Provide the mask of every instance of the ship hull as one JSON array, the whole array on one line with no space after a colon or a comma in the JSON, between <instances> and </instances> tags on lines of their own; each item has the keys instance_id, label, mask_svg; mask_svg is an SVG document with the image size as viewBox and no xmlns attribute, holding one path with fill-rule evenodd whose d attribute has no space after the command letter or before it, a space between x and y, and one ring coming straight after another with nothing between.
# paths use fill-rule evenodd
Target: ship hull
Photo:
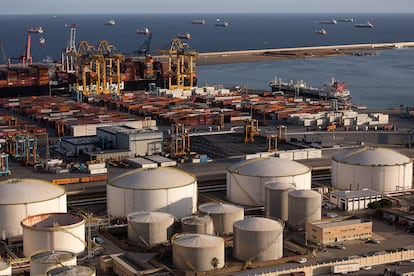
<instances>
[{"instance_id":1,"label":"ship hull","mask_svg":"<svg viewBox=\"0 0 414 276\"><path fill-rule=\"evenodd\" d=\"M30 96L46 96L50 94L50 92L49 85L39 85L37 86L16 86L4 87L0 87L0 98L25 97Z\"/></svg>"},{"instance_id":2,"label":"ship hull","mask_svg":"<svg viewBox=\"0 0 414 276\"><path fill-rule=\"evenodd\" d=\"M342 96L336 96L317 88L307 87L302 87L296 88L290 84L286 83L270 83L271 88L272 92L276 92L281 91L289 95L295 95L302 96L310 98L319 99L325 99L323 100L333 99L344 102L350 100L351 96L350 95Z\"/></svg>"}]
</instances>

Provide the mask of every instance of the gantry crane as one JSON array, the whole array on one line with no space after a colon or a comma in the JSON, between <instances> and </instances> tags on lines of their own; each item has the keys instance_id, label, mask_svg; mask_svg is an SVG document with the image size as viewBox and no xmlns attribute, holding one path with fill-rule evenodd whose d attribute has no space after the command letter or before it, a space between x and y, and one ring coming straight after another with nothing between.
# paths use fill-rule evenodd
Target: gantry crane
<instances>
[{"instance_id":1,"label":"gantry crane","mask_svg":"<svg viewBox=\"0 0 414 276\"><path fill-rule=\"evenodd\" d=\"M157 50L157 52L161 54L168 55L169 75L169 89L189 89L193 87L196 83L196 70L194 61L199 54L191 48L188 43L184 43L179 39L177 38L172 40L169 49L165 50Z\"/></svg>"},{"instance_id":2,"label":"gantry crane","mask_svg":"<svg viewBox=\"0 0 414 276\"><path fill-rule=\"evenodd\" d=\"M76 26L75 24L71 24L70 31L70 39L68 43L67 47L63 53L62 51L62 57L61 55L62 63L62 71L64 72L71 73L75 73L75 61L76 51L77 53L75 38L76 40Z\"/></svg>"},{"instance_id":3,"label":"gantry crane","mask_svg":"<svg viewBox=\"0 0 414 276\"><path fill-rule=\"evenodd\" d=\"M246 143L250 143L254 142L254 138L259 135L259 133L258 120L254 119L250 119L252 120L247 120L244 129L244 135L243 142Z\"/></svg>"},{"instance_id":4,"label":"gantry crane","mask_svg":"<svg viewBox=\"0 0 414 276\"><path fill-rule=\"evenodd\" d=\"M113 93L120 94L121 90L121 74L120 69L121 63L124 59L124 55L120 54L114 46L103 40L99 42L97 48L85 41L81 41L76 52L68 54L76 57L75 67L76 77L76 92L81 94L81 96L86 96L94 94L104 94Z\"/></svg>"},{"instance_id":5,"label":"gantry crane","mask_svg":"<svg viewBox=\"0 0 414 276\"><path fill-rule=\"evenodd\" d=\"M179 157L188 155L190 152L190 136L189 136L184 124L174 124L172 125L171 136L171 154L175 157Z\"/></svg>"}]
</instances>

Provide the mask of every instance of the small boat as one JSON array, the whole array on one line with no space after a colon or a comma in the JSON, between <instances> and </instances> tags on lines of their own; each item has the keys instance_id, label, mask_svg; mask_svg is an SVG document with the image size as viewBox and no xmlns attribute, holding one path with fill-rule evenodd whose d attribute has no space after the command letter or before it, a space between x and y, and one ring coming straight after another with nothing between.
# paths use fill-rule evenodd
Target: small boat
<instances>
[{"instance_id":1,"label":"small boat","mask_svg":"<svg viewBox=\"0 0 414 276\"><path fill-rule=\"evenodd\" d=\"M116 21L112 19L107 21L106 20L105 25L110 26L115 26L116 25Z\"/></svg>"},{"instance_id":2,"label":"small boat","mask_svg":"<svg viewBox=\"0 0 414 276\"><path fill-rule=\"evenodd\" d=\"M142 29L137 29L137 33L140 34L144 34L148 35L150 32L148 28L146 27Z\"/></svg>"},{"instance_id":3,"label":"small boat","mask_svg":"<svg viewBox=\"0 0 414 276\"><path fill-rule=\"evenodd\" d=\"M42 36L39 40L39 43L42 47L45 43L45 40Z\"/></svg>"},{"instance_id":4,"label":"small boat","mask_svg":"<svg viewBox=\"0 0 414 276\"><path fill-rule=\"evenodd\" d=\"M223 27L227 27L229 24L225 21L220 20L222 19L216 19L215 26Z\"/></svg>"},{"instance_id":5,"label":"small boat","mask_svg":"<svg viewBox=\"0 0 414 276\"><path fill-rule=\"evenodd\" d=\"M334 19L330 20L321 20L320 19L319 24L332 24L336 25L337 23L338 22Z\"/></svg>"},{"instance_id":6,"label":"small boat","mask_svg":"<svg viewBox=\"0 0 414 276\"><path fill-rule=\"evenodd\" d=\"M28 30L29 33L43 33L43 31L42 27L29 27Z\"/></svg>"},{"instance_id":7,"label":"small boat","mask_svg":"<svg viewBox=\"0 0 414 276\"><path fill-rule=\"evenodd\" d=\"M319 30L315 30L315 34L327 35L327 31L325 29L321 29Z\"/></svg>"},{"instance_id":8,"label":"small boat","mask_svg":"<svg viewBox=\"0 0 414 276\"><path fill-rule=\"evenodd\" d=\"M182 33L178 34L178 38L187 39L191 39L191 37L190 33L180 34Z\"/></svg>"},{"instance_id":9,"label":"small boat","mask_svg":"<svg viewBox=\"0 0 414 276\"><path fill-rule=\"evenodd\" d=\"M369 21L366 23L358 23L354 25L355 27L360 28L372 28L375 26Z\"/></svg>"},{"instance_id":10,"label":"small boat","mask_svg":"<svg viewBox=\"0 0 414 276\"><path fill-rule=\"evenodd\" d=\"M193 19L191 23L194 24L206 24L206 21L203 19L195 19L194 21Z\"/></svg>"}]
</instances>

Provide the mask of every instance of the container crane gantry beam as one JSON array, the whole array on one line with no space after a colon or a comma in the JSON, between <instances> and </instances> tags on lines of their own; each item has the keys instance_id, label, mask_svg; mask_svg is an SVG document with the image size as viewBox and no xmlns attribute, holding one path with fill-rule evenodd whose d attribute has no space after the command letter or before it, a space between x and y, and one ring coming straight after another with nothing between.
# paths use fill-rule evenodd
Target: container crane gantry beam
<instances>
[{"instance_id":1,"label":"container crane gantry beam","mask_svg":"<svg viewBox=\"0 0 414 276\"><path fill-rule=\"evenodd\" d=\"M157 52L161 54L168 55L169 77L169 89L188 89L192 88L195 84L196 80L195 59L199 54L191 48L188 43L183 43L180 39L176 38L177 39L173 39L168 50L158 50Z\"/></svg>"}]
</instances>

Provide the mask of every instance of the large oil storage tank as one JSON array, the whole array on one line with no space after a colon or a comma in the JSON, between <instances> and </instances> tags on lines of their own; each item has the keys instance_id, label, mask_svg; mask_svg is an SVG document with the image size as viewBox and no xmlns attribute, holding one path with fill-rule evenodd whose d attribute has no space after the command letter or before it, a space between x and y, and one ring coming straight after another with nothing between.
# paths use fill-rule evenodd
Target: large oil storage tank
<instances>
[{"instance_id":1,"label":"large oil storage tank","mask_svg":"<svg viewBox=\"0 0 414 276\"><path fill-rule=\"evenodd\" d=\"M137 169L129 172L110 180L107 186L107 205L109 215L117 217L125 217L131 213L140 211L163 212L171 214L177 218L181 218L192 214L197 211L197 182L195 176L175 168L165 167L161 167L156 169Z\"/></svg>"},{"instance_id":2,"label":"large oil storage tank","mask_svg":"<svg viewBox=\"0 0 414 276\"><path fill-rule=\"evenodd\" d=\"M22 220L21 224L23 228L23 254L28 257L35 253L35 252L47 250L63 250L79 254L85 251L85 220L82 216L66 213L47 213L45 214L41 214L29 216Z\"/></svg>"},{"instance_id":3,"label":"large oil storage tank","mask_svg":"<svg viewBox=\"0 0 414 276\"><path fill-rule=\"evenodd\" d=\"M294 190L288 194L288 225L293 228L298 229L304 229L306 222L315 221L321 220L321 210L322 198L321 194L315 191L311 190Z\"/></svg>"},{"instance_id":4,"label":"large oil storage tank","mask_svg":"<svg viewBox=\"0 0 414 276\"><path fill-rule=\"evenodd\" d=\"M265 206L265 216L270 217L278 218L284 221L288 221L288 194L296 188L295 184L291 183L286 183L275 182L266 184L265 191L266 195Z\"/></svg>"},{"instance_id":5,"label":"large oil storage tank","mask_svg":"<svg viewBox=\"0 0 414 276\"><path fill-rule=\"evenodd\" d=\"M2 260L0 260L0 275L3 276L3 275L6 276L6 275L8 276L12 275L12 269L11 264Z\"/></svg>"},{"instance_id":6,"label":"large oil storage tank","mask_svg":"<svg viewBox=\"0 0 414 276\"><path fill-rule=\"evenodd\" d=\"M388 192L412 189L412 180L413 164L412 160L408 157L391 149L376 147L362 147L348 150L337 154L332 157L332 186L342 190L353 190L366 188L380 192Z\"/></svg>"},{"instance_id":7,"label":"large oil storage tank","mask_svg":"<svg viewBox=\"0 0 414 276\"><path fill-rule=\"evenodd\" d=\"M32 179L11 179L4 181L0 181L0 233L7 238L21 236L23 232L20 222L28 216L43 213L47 210L49 212L67 212L67 203L65 190L59 186L50 184L50 182Z\"/></svg>"},{"instance_id":8,"label":"large oil storage tank","mask_svg":"<svg viewBox=\"0 0 414 276\"><path fill-rule=\"evenodd\" d=\"M199 205L199 210L201 214L202 214L211 216L213 221L214 233L221 234L231 234L233 231L233 223L239 220L244 219L244 208L231 204L211 202Z\"/></svg>"},{"instance_id":9,"label":"large oil storage tank","mask_svg":"<svg viewBox=\"0 0 414 276\"><path fill-rule=\"evenodd\" d=\"M57 250L52 251L43 251L33 254L30 258L30 275L35 276L44 275L49 270L57 267L73 265L77 265L77 261L76 254L67 251Z\"/></svg>"},{"instance_id":10,"label":"large oil storage tank","mask_svg":"<svg viewBox=\"0 0 414 276\"><path fill-rule=\"evenodd\" d=\"M160 244L165 243L170 239L173 234L174 218L173 216L167 213L157 212L135 212L127 216L128 224L128 242L132 244L143 246L152 246Z\"/></svg>"},{"instance_id":11,"label":"large oil storage tank","mask_svg":"<svg viewBox=\"0 0 414 276\"><path fill-rule=\"evenodd\" d=\"M264 261L280 259L283 255L283 230L284 226L282 222L267 218L257 217L253 217L235 222L233 226L234 227L233 234L234 232L233 243L233 255L238 259L245 261Z\"/></svg>"},{"instance_id":12,"label":"large oil storage tank","mask_svg":"<svg viewBox=\"0 0 414 276\"><path fill-rule=\"evenodd\" d=\"M203 234L214 234L214 227L212 218L208 215L194 215L183 218L181 221L181 224L182 232L196 233Z\"/></svg>"},{"instance_id":13,"label":"large oil storage tank","mask_svg":"<svg viewBox=\"0 0 414 276\"><path fill-rule=\"evenodd\" d=\"M257 206L265 206L265 184L273 182L295 183L297 189L311 189L311 169L308 167L295 161L279 158L269 157L271 158L264 158L245 160L232 165L228 168L226 173L227 191L227 197L233 202L244 205Z\"/></svg>"},{"instance_id":14,"label":"large oil storage tank","mask_svg":"<svg viewBox=\"0 0 414 276\"><path fill-rule=\"evenodd\" d=\"M93 266L85 265L74 265L72 266L64 266L56 268L50 269L52 270L47 271L46 275L49 276L95 276L96 274L96 270Z\"/></svg>"},{"instance_id":15,"label":"large oil storage tank","mask_svg":"<svg viewBox=\"0 0 414 276\"><path fill-rule=\"evenodd\" d=\"M206 271L218 268L222 268L225 264L225 258L224 241L221 237L205 234L188 233L184 234L177 234L172 239L173 267L183 270L200 271Z\"/></svg>"}]
</instances>

